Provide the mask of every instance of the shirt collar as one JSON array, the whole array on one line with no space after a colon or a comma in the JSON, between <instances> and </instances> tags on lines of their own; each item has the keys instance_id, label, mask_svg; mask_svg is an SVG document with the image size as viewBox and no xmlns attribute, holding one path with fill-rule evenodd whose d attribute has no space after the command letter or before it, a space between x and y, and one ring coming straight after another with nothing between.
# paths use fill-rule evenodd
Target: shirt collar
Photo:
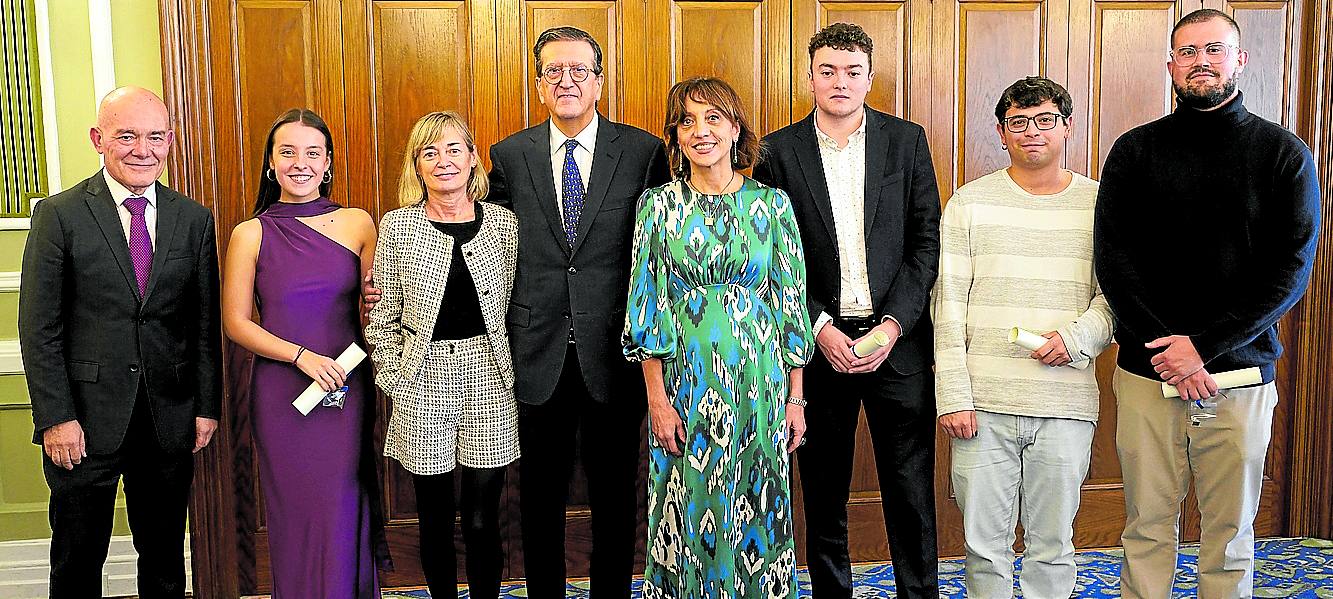
<instances>
[{"instance_id":1,"label":"shirt collar","mask_svg":"<svg viewBox=\"0 0 1333 599\"><path fill-rule=\"evenodd\" d=\"M122 206L125 200L130 197L142 197L148 200L148 205L156 208L156 183L147 187L143 193L138 195L134 194L126 187L118 181L113 178L104 168L102 173L115 206L119 207Z\"/></svg>"},{"instance_id":2,"label":"shirt collar","mask_svg":"<svg viewBox=\"0 0 1333 599\"><path fill-rule=\"evenodd\" d=\"M580 146L591 152L595 145L600 118L598 114L594 111L594 117L585 128L572 138L578 142ZM548 125L550 140L550 145L552 156L559 152L568 138L554 124L548 120Z\"/></svg>"},{"instance_id":3,"label":"shirt collar","mask_svg":"<svg viewBox=\"0 0 1333 599\"><path fill-rule=\"evenodd\" d=\"M820 144L831 149L839 149L836 141L821 130L818 123L818 112L816 109L813 120L814 127L817 138ZM855 131L849 136L848 141L849 146L853 140L864 137L866 130L866 126L867 120L865 111L863 110L861 122Z\"/></svg>"}]
</instances>

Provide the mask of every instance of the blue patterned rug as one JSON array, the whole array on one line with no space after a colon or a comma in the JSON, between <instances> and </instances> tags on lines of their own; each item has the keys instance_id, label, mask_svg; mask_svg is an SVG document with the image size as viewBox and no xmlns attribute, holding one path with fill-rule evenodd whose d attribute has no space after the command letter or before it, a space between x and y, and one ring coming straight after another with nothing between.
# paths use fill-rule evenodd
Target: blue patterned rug
<instances>
[{"instance_id":1,"label":"blue patterned rug","mask_svg":"<svg viewBox=\"0 0 1333 599\"><path fill-rule=\"evenodd\" d=\"M1274 539L1256 542L1255 597L1333 599L1333 541L1310 539ZM1079 568L1075 596L1082 598L1119 597L1119 574L1124 552L1119 550L1081 551L1077 556ZM855 597L860 598L895 597L895 590L891 564L865 564L854 567ZM1178 565L1174 597L1195 597L1197 593L1197 545L1183 546ZM961 559L940 561L939 577L941 597L964 598L963 565ZM426 590L395 590L384 594L385 599L421 599L430 597ZM566 597L584 599L588 598L588 584L586 580L570 582ZM523 584L509 584L502 587L502 597L511 598L527 597ZM803 568L799 571L800 597L809 597L809 577ZM635 580L633 597L639 598L640 580ZM468 597L467 590L460 590L458 598ZM1015 595L1022 597L1016 586Z\"/></svg>"}]
</instances>

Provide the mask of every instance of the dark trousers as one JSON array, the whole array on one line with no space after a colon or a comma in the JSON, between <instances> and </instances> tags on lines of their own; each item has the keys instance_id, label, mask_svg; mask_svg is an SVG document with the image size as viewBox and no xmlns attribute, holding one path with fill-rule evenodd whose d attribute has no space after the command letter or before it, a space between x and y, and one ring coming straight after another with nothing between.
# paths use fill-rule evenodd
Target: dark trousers
<instances>
[{"instance_id":1,"label":"dark trousers","mask_svg":"<svg viewBox=\"0 0 1333 599\"><path fill-rule=\"evenodd\" d=\"M898 375L886 362L874 373L844 374L836 372L818 350L805 371L807 444L796 452L807 526L807 557L814 598L828 599L852 597L847 508L860 406L864 406L872 439L891 557L899 597L938 598L934 468L935 414L933 399L933 377L930 370L906 376ZM834 321L853 340L866 332L868 326Z\"/></svg>"},{"instance_id":2,"label":"dark trousers","mask_svg":"<svg viewBox=\"0 0 1333 599\"><path fill-rule=\"evenodd\" d=\"M499 523L500 498L505 484L505 467L476 469L460 466L453 471L435 475L413 475L420 533L421 562L431 597L456 597L458 584L454 528L455 501L454 482L456 474L461 479L458 506L460 512L465 549L465 567L470 597L494 598L499 596L503 559Z\"/></svg>"},{"instance_id":3,"label":"dark trousers","mask_svg":"<svg viewBox=\"0 0 1333 599\"><path fill-rule=\"evenodd\" d=\"M70 471L56 466L43 454L43 471L51 492L49 519L52 530L50 598L102 597L102 572L110 541L117 486L123 475L128 519L138 557L138 594L142 599L180 598L185 596L184 544L187 508L194 462L190 451L165 452L158 442L147 399L142 385L123 444L114 453L87 456Z\"/></svg>"},{"instance_id":4,"label":"dark trousers","mask_svg":"<svg viewBox=\"0 0 1333 599\"><path fill-rule=\"evenodd\" d=\"M519 467L523 552L528 596L535 599L564 598L566 585L565 546L566 504L575 460L576 440L587 478L592 530L590 577L592 595L599 599L629 597L635 552L637 508L645 491L636 485L641 445L640 431L646 408L641 385L627 386L625 395L605 404L590 400L578 364L574 345L570 346L555 394L542 405L520 404L518 421L522 456Z\"/></svg>"}]
</instances>

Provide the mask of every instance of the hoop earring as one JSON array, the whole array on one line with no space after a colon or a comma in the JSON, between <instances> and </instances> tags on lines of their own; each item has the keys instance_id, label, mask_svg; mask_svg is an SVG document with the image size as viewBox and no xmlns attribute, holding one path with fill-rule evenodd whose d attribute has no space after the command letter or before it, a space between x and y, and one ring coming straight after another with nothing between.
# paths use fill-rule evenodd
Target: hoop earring
<instances>
[{"instance_id":1,"label":"hoop earring","mask_svg":"<svg viewBox=\"0 0 1333 599\"><path fill-rule=\"evenodd\" d=\"M275 171L271 168L267 168L264 172L264 177L271 181L276 182Z\"/></svg>"},{"instance_id":2,"label":"hoop earring","mask_svg":"<svg viewBox=\"0 0 1333 599\"><path fill-rule=\"evenodd\" d=\"M331 183L333 179L333 175L331 170L327 170L322 178L322 182L325 184Z\"/></svg>"}]
</instances>

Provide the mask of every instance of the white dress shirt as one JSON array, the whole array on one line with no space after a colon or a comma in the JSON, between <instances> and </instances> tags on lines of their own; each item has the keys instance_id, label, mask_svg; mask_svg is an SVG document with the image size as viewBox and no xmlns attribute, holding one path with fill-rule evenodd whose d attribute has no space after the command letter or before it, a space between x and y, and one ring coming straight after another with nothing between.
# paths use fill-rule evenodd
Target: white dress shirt
<instances>
[{"instance_id":1,"label":"white dress shirt","mask_svg":"<svg viewBox=\"0 0 1333 599\"><path fill-rule=\"evenodd\" d=\"M588 182L593 159L599 121L598 115L594 113L593 118L587 126L572 138L579 143L574 152L574 159L579 171L586 197ZM565 143L568 139L553 122L548 121L550 139L552 171L556 196L556 204L559 213L563 219L563 170L566 153Z\"/></svg>"},{"instance_id":2,"label":"white dress shirt","mask_svg":"<svg viewBox=\"0 0 1333 599\"><path fill-rule=\"evenodd\" d=\"M820 130L816 113L815 130L822 164L831 202L838 248L840 272L840 317L867 317L874 314L868 278L864 227L865 209L866 122L863 114L861 124L849 137L845 147L839 147L835 140ZM813 329L817 332L834 316L821 312Z\"/></svg>"},{"instance_id":3,"label":"white dress shirt","mask_svg":"<svg viewBox=\"0 0 1333 599\"><path fill-rule=\"evenodd\" d=\"M103 175L120 219L127 246L129 242L132 214L124 204L125 200L131 197L144 197L148 202L145 210L145 220L151 243L156 250L156 184L148 186L142 194L135 194L111 176L103 169Z\"/></svg>"}]
</instances>

